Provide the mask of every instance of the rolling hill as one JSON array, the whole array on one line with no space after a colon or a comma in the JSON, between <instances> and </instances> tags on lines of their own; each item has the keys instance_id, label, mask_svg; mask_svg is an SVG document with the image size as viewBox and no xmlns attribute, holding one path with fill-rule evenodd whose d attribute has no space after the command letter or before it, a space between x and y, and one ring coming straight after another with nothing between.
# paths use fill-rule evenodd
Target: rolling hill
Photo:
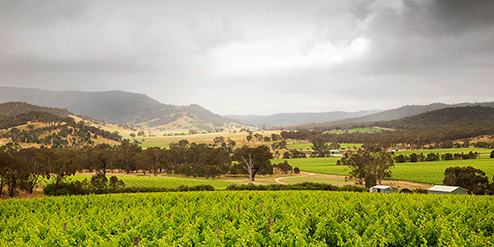
<instances>
[{"instance_id":1,"label":"rolling hill","mask_svg":"<svg viewBox=\"0 0 494 247\"><path fill-rule=\"evenodd\" d=\"M0 114L11 116L15 116L20 114L27 113L32 111L45 112L58 116L62 117L66 117L69 116L69 111L66 109L57 108L53 107L43 107L22 102L6 102L8 103L4 103L0 104Z\"/></svg>"},{"instance_id":2,"label":"rolling hill","mask_svg":"<svg viewBox=\"0 0 494 247\"><path fill-rule=\"evenodd\" d=\"M451 104L435 103L427 105L409 105L376 113L365 116L344 119L335 121L320 123L316 123L296 125L288 127L286 128L293 129L304 129L322 127L332 127L351 126L357 124L361 124L396 120L428 112L449 108L465 107L470 106L494 107L494 102L484 102L482 103L469 103Z\"/></svg>"},{"instance_id":3,"label":"rolling hill","mask_svg":"<svg viewBox=\"0 0 494 247\"><path fill-rule=\"evenodd\" d=\"M141 127L180 130L187 130L192 129L203 130L225 128L241 128L243 125L234 120L229 119L213 113L206 109L198 105L178 106L161 103L145 95L120 91L92 92L70 91L55 91L34 89L7 87L0 87L0 103L14 101L20 101L42 106L49 107L65 108L74 114L81 115L119 124L128 124Z\"/></svg>"},{"instance_id":4,"label":"rolling hill","mask_svg":"<svg viewBox=\"0 0 494 247\"><path fill-rule=\"evenodd\" d=\"M494 125L494 108L477 105L478 106L450 107L406 117L396 120L376 122L376 125L384 127L400 129L419 128L432 128L448 126L464 126L472 128L477 126Z\"/></svg>"},{"instance_id":5,"label":"rolling hill","mask_svg":"<svg viewBox=\"0 0 494 247\"><path fill-rule=\"evenodd\" d=\"M50 147L54 148L63 147L81 147L101 143L117 143L122 140L122 136L116 132L110 132L90 125L83 121L77 122L68 113L66 109L42 107L21 102L9 102L0 104L0 144L11 142L20 143L26 147Z\"/></svg>"},{"instance_id":6,"label":"rolling hill","mask_svg":"<svg viewBox=\"0 0 494 247\"><path fill-rule=\"evenodd\" d=\"M364 116L380 112L379 110L370 110L366 111L350 112L336 111L332 112L312 113L284 113L269 115L226 115L226 117L240 121L245 123L254 125L259 126L264 125L268 127L297 125L301 124L316 123L327 122Z\"/></svg>"}]
</instances>

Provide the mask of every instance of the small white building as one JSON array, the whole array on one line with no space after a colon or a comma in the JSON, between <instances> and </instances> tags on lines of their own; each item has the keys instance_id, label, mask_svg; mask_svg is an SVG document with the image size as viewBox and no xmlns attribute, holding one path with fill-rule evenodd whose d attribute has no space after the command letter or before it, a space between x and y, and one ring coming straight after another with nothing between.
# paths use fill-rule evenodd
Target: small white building
<instances>
[{"instance_id":1,"label":"small white building","mask_svg":"<svg viewBox=\"0 0 494 247\"><path fill-rule=\"evenodd\" d=\"M370 190L371 193L397 193L398 191L398 189L390 186L382 185L377 185L370 188Z\"/></svg>"},{"instance_id":2,"label":"small white building","mask_svg":"<svg viewBox=\"0 0 494 247\"><path fill-rule=\"evenodd\" d=\"M449 186L439 185L435 185L427 190L428 194L468 194L468 190L457 186Z\"/></svg>"}]
</instances>

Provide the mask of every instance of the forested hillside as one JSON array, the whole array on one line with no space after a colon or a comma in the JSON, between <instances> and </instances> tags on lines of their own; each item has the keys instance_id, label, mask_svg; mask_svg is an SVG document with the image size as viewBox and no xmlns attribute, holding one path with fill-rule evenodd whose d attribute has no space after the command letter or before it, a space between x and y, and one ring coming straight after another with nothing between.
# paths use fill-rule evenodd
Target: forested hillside
<instances>
[{"instance_id":1,"label":"forested hillside","mask_svg":"<svg viewBox=\"0 0 494 247\"><path fill-rule=\"evenodd\" d=\"M30 104L23 102L8 102L0 104L0 114L4 115L15 116L20 114L27 113L32 111L45 112L50 113L54 115L62 117L66 117L69 115L69 111L66 109L51 107L44 107Z\"/></svg>"},{"instance_id":2,"label":"forested hillside","mask_svg":"<svg viewBox=\"0 0 494 247\"><path fill-rule=\"evenodd\" d=\"M51 148L64 147L82 147L88 145L93 145L98 139L102 142L114 141L119 142L123 138L116 132L112 133L86 124L82 121L76 123L74 119L68 116L67 110L55 108L40 107L18 102L0 104L0 139L4 142L11 142L31 144L36 146L53 147ZM52 114L57 113L58 115Z\"/></svg>"},{"instance_id":3,"label":"forested hillside","mask_svg":"<svg viewBox=\"0 0 494 247\"><path fill-rule=\"evenodd\" d=\"M22 101L37 105L63 108L67 109L75 114L118 124L123 124L138 125L142 127L158 127L162 126L163 129L180 129L184 130L193 129L202 130L240 126L240 124L235 121L213 113L198 105L178 106L167 104L163 104L143 94L125 92L121 91L92 92L70 91L55 91L35 89L4 87L0 87L0 102Z\"/></svg>"},{"instance_id":4,"label":"forested hillside","mask_svg":"<svg viewBox=\"0 0 494 247\"><path fill-rule=\"evenodd\" d=\"M340 126L336 126L336 128L345 128L379 126L377 127L393 128L393 131L388 130L377 133L351 133L333 134L324 132L335 128L335 126L318 127L311 130L287 131L280 132L284 138L294 139L311 140L320 137L324 138L327 142L346 143L361 143L374 141L392 144L404 144L414 148L420 148L426 145L431 145L439 147L452 147L454 141L482 136L494 137L494 108L478 106L468 106L466 107L460 107L446 108L392 121L385 121L377 122L348 124Z\"/></svg>"},{"instance_id":5,"label":"forested hillside","mask_svg":"<svg viewBox=\"0 0 494 247\"><path fill-rule=\"evenodd\" d=\"M494 108L478 106L469 106L465 107L457 107L445 108L440 110L432 111L392 121L385 121L377 122L376 125L384 127L402 129L427 127L442 126L472 126L489 125L494 123Z\"/></svg>"},{"instance_id":6,"label":"forested hillside","mask_svg":"<svg viewBox=\"0 0 494 247\"><path fill-rule=\"evenodd\" d=\"M339 128L343 127L348 128L354 128L351 126L361 126L364 124L374 122L379 122L396 120L428 112L430 112L447 108L454 108L472 106L494 107L494 102L486 102L482 103L471 103L451 104L435 103L427 105L409 105L364 116L360 117L352 118L329 122L304 124L286 127L286 129L298 129L321 128Z\"/></svg>"}]
</instances>

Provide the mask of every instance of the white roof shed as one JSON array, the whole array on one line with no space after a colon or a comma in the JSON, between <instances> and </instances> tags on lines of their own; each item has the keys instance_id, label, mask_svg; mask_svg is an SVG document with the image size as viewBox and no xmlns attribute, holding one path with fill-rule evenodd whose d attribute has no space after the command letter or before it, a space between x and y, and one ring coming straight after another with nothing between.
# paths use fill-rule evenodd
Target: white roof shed
<instances>
[{"instance_id":1,"label":"white roof shed","mask_svg":"<svg viewBox=\"0 0 494 247\"><path fill-rule=\"evenodd\" d=\"M377 185L370 188L370 190L371 193L389 193L398 192L397 188L391 187L392 186L381 185Z\"/></svg>"},{"instance_id":2,"label":"white roof shed","mask_svg":"<svg viewBox=\"0 0 494 247\"><path fill-rule=\"evenodd\" d=\"M468 194L468 190L465 189L457 186L449 186L439 185L435 185L427 190L428 192L428 194Z\"/></svg>"}]
</instances>

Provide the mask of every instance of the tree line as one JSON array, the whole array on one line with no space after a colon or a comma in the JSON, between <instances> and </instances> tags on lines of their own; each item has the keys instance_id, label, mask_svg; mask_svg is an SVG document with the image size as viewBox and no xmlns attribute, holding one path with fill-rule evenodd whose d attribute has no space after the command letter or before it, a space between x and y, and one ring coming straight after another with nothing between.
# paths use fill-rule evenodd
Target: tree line
<instances>
[{"instance_id":1,"label":"tree line","mask_svg":"<svg viewBox=\"0 0 494 247\"><path fill-rule=\"evenodd\" d=\"M436 153L427 153L429 154L425 155L422 153L417 154L413 153L409 155L405 155L401 154L394 157L395 162L398 163L412 162L412 163L416 162L433 161L437 161L444 160L442 161L453 160L460 160L475 159L480 155L478 152L474 152L470 151L469 153L453 153L455 154L449 153L442 154Z\"/></svg>"},{"instance_id":2,"label":"tree line","mask_svg":"<svg viewBox=\"0 0 494 247\"><path fill-rule=\"evenodd\" d=\"M381 132L371 133L343 133L339 134L329 133L324 133L320 131L314 130L282 131L281 135L286 139L310 141L320 138L326 142L331 143L360 143L373 142L386 143L391 146L396 146L400 145L404 148L411 149L420 149L425 147L426 145L433 148L446 148L457 147L454 141L461 140L466 140L470 138L481 136L494 136L494 124L487 126L455 126L433 127L415 128L391 131L387 130ZM490 148L494 148L493 144L483 142L481 147Z\"/></svg>"},{"instance_id":3,"label":"tree line","mask_svg":"<svg viewBox=\"0 0 494 247\"><path fill-rule=\"evenodd\" d=\"M215 177L226 174L237 175L248 175L250 181L254 181L256 174L273 174L274 170L279 170L286 173L292 171L292 167L284 163L272 165L270 161L272 155L268 146L263 145L255 147L244 146L234 150L232 155L226 150L222 148L214 148L204 144L189 143L186 139L172 144L167 148L151 147L143 150L138 144L124 140L120 145L98 144L92 147L74 148L21 148L19 144L10 143L0 147L0 192L5 186L9 195L13 196L17 189L22 189L31 193L44 177L53 182L55 192L58 191L60 183L67 177L83 171L94 172L106 176L107 172L117 169L127 173L134 173L138 172L157 174L162 173L188 176L209 177Z\"/></svg>"}]
</instances>

